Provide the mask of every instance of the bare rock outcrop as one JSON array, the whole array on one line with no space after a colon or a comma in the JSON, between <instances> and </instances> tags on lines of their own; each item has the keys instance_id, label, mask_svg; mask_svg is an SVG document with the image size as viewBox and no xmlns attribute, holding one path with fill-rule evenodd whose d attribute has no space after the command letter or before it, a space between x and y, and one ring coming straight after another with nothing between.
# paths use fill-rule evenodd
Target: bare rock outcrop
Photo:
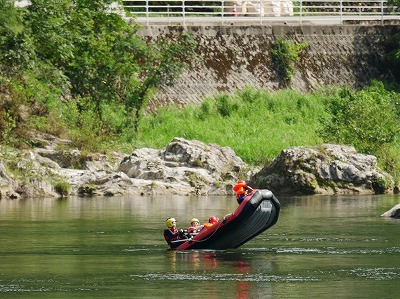
<instances>
[{"instance_id":1,"label":"bare rock outcrop","mask_svg":"<svg viewBox=\"0 0 400 299\"><path fill-rule=\"evenodd\" d=\"M313 147L295 147L283 150L280 155L267 165L253 178L252 183L256 186L262 188L268 188L274 192L278 193L295 194L380 194L393 191L394 182L392 177L378 168L377 164L377 160L375 156L357 153L355 147L329 144L322 144L324 145Z\"/></svg>"},{"instance_id":2,"label":"bare rock outcrop","mask_svg":"<svg viewBox=\"0 0 400 299\"><path fill-rule=\"evenodd\" d=\"M40 141L41 147L28 151L20 151L16 150L7 156L8 164L15 168L14 176L0 162L0 194L6 198L33 197L55 197L72 195L83 196L143 195L169 194L186 195L215 195L232 194L232 185L239 177L248 179L257 172L260 168L249 166L238 157L231 148L216 145L176 138L163 150L147 148L137 149L129 156L119 153L113 153L108 155L98 154L84 154L77 150L58 149L54 144L60 142L65 144L65 140L50 140L45 135Z\"/></svg>"},{"instance_id":3,"label":"bare rock outcrop","mask_svg":"<svg viewBox=\"0 0 400 299\"><path fill-rule=\"evenodd\" d=\"M188 140L181 138L175 138L168 145L165 150L158 150L147 148L135 150L130 156L125 158L117 170L124 173L130 178L150 181L154 184L161 185L166 189L174 190L176 185L177 189L183 189L189 194L232 194L232 184L236 181L239 174L249 178L259 169L255 168L252 169L238 157L232 149L228 147L222 147L215 144L207 144L194 140Z\"/></svg>"},{"instance_id":4,"label":"bare rock outcrop","mask_svg":"<svg viewBox=\"0 0 400 299\"><path fill-rule=\"evenodd\" d=\"M391 209L381 215L381 217L386 217L391 218L400 219L400 204L397 204Z\"/></svg>"},{"instance_id":5,"label":"bare rock outcrop","mask_svg":"<svg viewBox=\"0 0 400 299\"><path fill-rule=\"evenodd\" d=\"M393 191L393 178L377 168L377 161L374 156L358 154L353 147L327 144L315 147L296 147L283 150L280 155L262 169L250 166L241 160L231 148L176 137L163 149L142 148L136 150L128 156L120 153L111 153L107 155L97 153L85 154L76 149L68 149L68 141L55 139L50 136L42 136L35 142L41 146L30 150L5 149L0 147L0 198L41 197L80 196L147 195L233 195L232 186L239 179L247 179L253 187L266 188L278 194L377 194Z\"/></svg>"}]
</instances>

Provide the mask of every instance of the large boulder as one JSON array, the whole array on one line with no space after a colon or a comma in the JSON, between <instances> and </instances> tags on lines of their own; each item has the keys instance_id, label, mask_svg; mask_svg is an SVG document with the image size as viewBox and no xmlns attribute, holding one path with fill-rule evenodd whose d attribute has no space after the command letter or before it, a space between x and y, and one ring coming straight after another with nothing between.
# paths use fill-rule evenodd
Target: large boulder
<instances>
[{"instance_id":1,"label":"large boulder","mask_svg":"<svg viewBox=\"0 0 400 299\"><path fill-rule=\"evenodd\" d=\"M37 142L41 147L28 151L15 150L14 155L9 155L11 164L15 165L17 176L12 178L0 161L0 195L6 198L29 197L49 197L73 195L85 196L140 195L163 195L167 194L188 195L219 195L232 194L232 186L238 178L248 179L260 169L256 167L251 168L238 157L231 148L180 138L176 138L168 144L165 150L146 148L138 149L128 156L118 153L113 153L108 155L98 154L84 154L76 149L57 149L56 143L65 141L52 139L48 136L39 136ZM29 181L28 185L22 182Z\"/></svg>"},{"instance_id":2,"label":"large boulder","mask_svg":"<svg viewBox=\"0 0 400 299\"><path fill-rule=\"evenodd\" d=\"M244 174L248 179L257 169L250 170L249 166L240 159L230 147L222 147L215 144L207 144L194 140L188 140L181 138L174 138L167 146L165 150L159 150L148 148L137 149L130 156L125 158L121 163L117 170L124 173L130 178L153 181L155 184L166 183L175 184L187 190L189 194L231 194L232 182L236 181L239 173Z\"/></svg>"},{"instance_id":3,"label":"large boulder","mask_svg":"<svg viewBox=\"0 0 400 299\"><path fill-rule=\"evenodd\" d=\"M19 198L19 194L17 193L13 190L16 186L11 176L9 175L2 162L0 160L0 200L4 197L13 198Z\"/></svg>"},{"instance_id":4,"label":"large boulder","mask_svg":"<svg viewBox=\"0 0 400 299\"><path fill-rule=\"evenodd\" d=\"M391 218L400 219L400 204L395 205L393 208L386 212L381 215L381 217L386 217Z\"/></svg>"},{"instance_id":5,"label":"large boulder","mask_svg":"<svg viewBox=\"0 0 400 299\"><path fill-rule=\"evenodd\" d=\"M377 164L377 160L375 156L357 153L354 147L348 146L328 144L324 144L320 146L310 147L303 146L290 148L283 150L278 157L268 164L253 178L251 183L260 188L267 188L277 193L296 194L379 194L392 191L394 183L392 177L378 168Z\"/></svg>"}]
</instances>

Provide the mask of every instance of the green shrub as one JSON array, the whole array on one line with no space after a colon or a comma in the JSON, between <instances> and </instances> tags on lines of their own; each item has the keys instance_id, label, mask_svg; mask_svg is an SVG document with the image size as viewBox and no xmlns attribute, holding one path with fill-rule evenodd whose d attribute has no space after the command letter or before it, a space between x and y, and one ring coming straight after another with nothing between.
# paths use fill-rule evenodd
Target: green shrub
<instances>
[{"instance_id":1,"label":"green shrub","mask_svg":"<svg viewBox=\"0 0 400 299\"><path fill-rule=\"evenodd\" d=\"M70 191L71 187L69 182L59 179L54 183L54 187L55 191L63 197L68 195Z\"/></svg>"},{"instance_id":2,"label":"green shrub","mask_svg":"<svg viewBox=\"0 0 400 299\"><path fill-rule=\"evenodd\" d=\"M382 83L374 82L371 86L358 92L349 90L348 88L342 88L335 94L326 98L326 106L329 113L328 118L322 120L323 126L319 132L320 136L327 141L352 145L362 152L372 154L376 152L385 144L390 144L399 140L400 134L400 113L399 109L400 95L394 92L386 90Z\"/></svg>"},{"instance_id":3,"label":"green shrub","mask_svg":"<svg viewBox=\"0 0 400 299\"><path fill-rule=\"evenodd\" d=\"M308 43L303 43L297 44L293 41L280 38L273 46L271 52L273 61L278 71L279 76L287 83L285 84L290 84L291 80L295 73L295 66L296 62L300 59L300 54L304 48L308 47Z\"/></svg>"},{"instance_id":4,"label":"green shrub","mask_svg":"<svg viewBox=\"0 0 400 299\"><path fill-rule=\"evenodd\" d=\"M228 117L232 115L234 113L239 109L239 105L234 101L234 99L227 94L220 94L215 97L216 107L218 112L221 116Z\"/></svg>"}]
</instances>

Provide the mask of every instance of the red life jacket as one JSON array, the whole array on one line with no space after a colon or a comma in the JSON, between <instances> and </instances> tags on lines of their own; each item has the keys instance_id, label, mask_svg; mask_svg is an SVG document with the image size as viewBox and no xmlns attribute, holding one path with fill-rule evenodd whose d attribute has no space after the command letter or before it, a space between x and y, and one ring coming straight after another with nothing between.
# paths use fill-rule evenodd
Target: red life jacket
<instances>
[{"instance_id":1,"label":"red life jacket","mask_svg":"<svg viewBox=\"0 0 400 299\"><path fill-rule=\"evenodd\" d=\"M196 227L192 226L188 228L187 231L189 233L197 232L196 231Z\"/></svg>"}]
</instances>

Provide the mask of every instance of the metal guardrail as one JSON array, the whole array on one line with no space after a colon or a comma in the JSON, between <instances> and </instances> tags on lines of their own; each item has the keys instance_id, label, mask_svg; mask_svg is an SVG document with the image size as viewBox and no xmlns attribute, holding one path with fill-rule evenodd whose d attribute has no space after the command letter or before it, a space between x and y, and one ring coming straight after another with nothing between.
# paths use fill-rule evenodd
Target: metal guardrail
<instances>
[{"instance_id":1,"label":"metal guardrail","mask_svg":"<svg viewBox=\"0 0 400 299\"><path fill-rule=\"evenodd\" d=\"M400 20L400 11L397 7L392 5L386 0L314 0L302 0L298 1L286 0L276 0L228 1L224 0L216 1L193 0L189 1L137 0L123 0L123 5L126 12L140 22L148 25L155 22L170 22L185 24L189 22L206 23L222 22L227 21L231 22L250 21L264 23L270 22L280 18L301 23L305 20L316 20L337 22L341 24L345 20L379 20L383 22L385 20Z\"/></svg>"}]
</instances>

